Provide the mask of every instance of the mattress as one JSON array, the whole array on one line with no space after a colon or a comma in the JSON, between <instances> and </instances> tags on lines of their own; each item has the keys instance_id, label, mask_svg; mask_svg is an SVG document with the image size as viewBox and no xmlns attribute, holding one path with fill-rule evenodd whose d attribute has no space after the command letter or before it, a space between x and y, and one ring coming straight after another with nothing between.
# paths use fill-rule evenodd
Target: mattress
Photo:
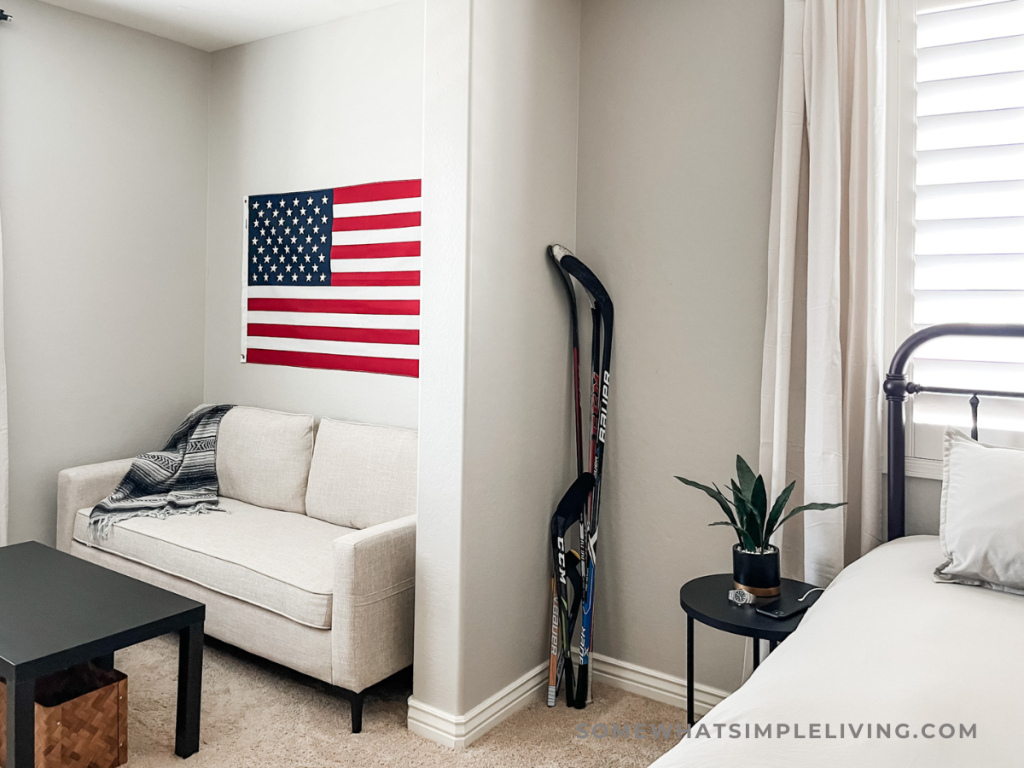
<instances>
[{"instance_id":1,"label":"mattress","mask_svg":"<svg viewBox=\"0 0 1024 768\"><path fill-rule=\"evenodd\" d=\"M886 543L845 569L806 615L799 628L766 659L742 687L697 723L692 733L655 763L656 768L845 767L1024 766L1024 611L1024 597L976 587L934 582L932 572L942 561L937 536L913 536Z\"/></svg>"}]
</instances>

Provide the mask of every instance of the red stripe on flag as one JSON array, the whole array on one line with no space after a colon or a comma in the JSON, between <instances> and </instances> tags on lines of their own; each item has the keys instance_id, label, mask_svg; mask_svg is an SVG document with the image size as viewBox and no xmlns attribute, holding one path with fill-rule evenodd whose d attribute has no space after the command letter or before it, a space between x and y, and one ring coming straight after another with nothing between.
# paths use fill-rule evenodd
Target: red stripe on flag
<instances>
[{"instance_id":1,"label":"red stripe on flag","mask_svg":"<svg viewBox=\"0 0 1024 768\"><path fill-rule=\"evenodd\" d=\"M250 298L247 304L249 311L267 311L383 315L419 315L419 300L353 300L331 299L294 299Z\"/></svg>"},{"instance_id":2,"label":"red stripe on flag","mask_svg":"<svg viewBox=\"0 0 1024 768\"><path fill-rule=\"evenodd\" d=\"M333 231L355 231L418 227L421 223L421 212L416 212L397 213L349 217L338 217L333 219Z\"/></svg>"},{"instance_id":3,"label":"red stripe on flag","mask_svg":"<svg viewBox=\"0 0 1024 768\"><path fill-rule=\"evenodd\" d=\"M331 259L360 258L382 258L405 257L417 257L421 255L419 241L406 242L348 245L331 246Z\"/></svg>"},{"instance_id":4,"label":"red stripe on flag","mask_svg":"<svg viewBox=\"0 0 1024 768\"><path fill-rule=\"evenodd\" d=\"M411 377L418 377L419 361L410 359L386 358L338 355L319 353L256 349L247 349L247 362L251 363L321 369L325 369L388 374Z\"/></svg>"},{"instance_id":5,"label":"red stripe on flag","mask_svg":"<svg viewBox=\"0 0 1024 768\"><path fill-rule=\"evenodd\" d=\"M252 337L266 337L351 342L414 345L419 344L419 331L414 329L393 329L357 328L322 326L306 326L282 324L265 324L249 323L247 327L247 336Z\"/></svg>"},{"instance_id":6,"label":"red stripe on flag","mask_svg":"<svg viewBox=\"0 0 1024 768\"><path fill-rule=\"evenodd\" d=\"M351 287L366 286L420 286L420 271L392 271L390 272L337 272L332 274L330 283L334 286L347 286Z\"/></svg>"},{"instance_id":7,"label":"red stripe on flag","mask_svg":"<svg viewBox=\"0 0 1024 768\"><path fill-rule=\"evenodd\" d=\"M355 203L421 197L421 180L404 180L372 183L338 188L334 189L333 196L333 204Z\"/></svg>"}]
</instances>

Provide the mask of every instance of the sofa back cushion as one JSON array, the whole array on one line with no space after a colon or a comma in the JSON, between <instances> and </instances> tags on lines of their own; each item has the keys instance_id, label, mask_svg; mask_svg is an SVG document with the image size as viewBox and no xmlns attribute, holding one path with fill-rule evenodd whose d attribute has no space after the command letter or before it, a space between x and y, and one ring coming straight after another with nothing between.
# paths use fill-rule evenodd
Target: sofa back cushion
<instances>
[{"instance_id":1,"label":"sofa back cushion","mask_svg":"<svg viewBox=\"0 0 1024 768\"><path fill-rule=\"evenodd\" d=\"M325 418L321 420L317 434L306 498L307 515L341 526L362 529L416 513L417 433L410 430L338 421Z\"/></svg>"},{"instance_id":2,"label":"sofa back cushion","mask_svg":"<svg viewBox=\"0 0 1024 768\"><path fill-rule=\"evenodd\" d=\"M223 417L218 435L217 466L220 495L261 507L305 514L305 498L313 447L314 423L313 416L278 412L237 405Z\"/></svg>"}]
</instances>

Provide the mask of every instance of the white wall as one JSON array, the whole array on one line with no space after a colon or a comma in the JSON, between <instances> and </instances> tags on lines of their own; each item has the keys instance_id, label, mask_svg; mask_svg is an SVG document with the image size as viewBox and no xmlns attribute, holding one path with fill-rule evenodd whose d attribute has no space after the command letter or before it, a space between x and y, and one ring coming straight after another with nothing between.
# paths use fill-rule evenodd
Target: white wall
<instances>
[{"instance_id":1,"label":"white wall","mask_svg":"<svg viewBox=\"0 0 1024 768\"><path fill-rule=\"evenodd\" d=\"M5 326L10 422L10 541L33 539L54 542L57 472L64 467L136 454L161 442L188 410L202 399L208 55L150 35L29 0L9 0L2 5L15 19L0 28L0 208L3 218Z\"/></svg>"},{"instance_id":2,"label":"white wall","mask_svg":"<svg viewBox=\"0 0 1024 768\"><path fill-rule=\"evenodd\" d=\"M308 190L390 179L420 178L422 165L423 21L422 0L409 1L212 54L206 292L205 399L211 402L230 402L403 427L416 427L418 394L416 379L351 372L300 369L240 363L241 299L242 199L249 194Z\"/></svg>"},{"instance_id":3,"label":"white wall","mask_svg":"<svg viewBox=\"0 0 1024 768\"><path fill-rule=\"evenodd\" d=\"M439 265L424 282L424 347L420 436L420 484L417 559L417 610L414 696L410 704L410 728L445 742L427 723L451 730L462 716L545 661L549 575L548 522L554 503L571 480L568 320L564 290L544 251L552 241L574 246L575 223L579 0L427 0L425 163L425 264Z\"/></svg>"},{"instance_id":4,"label":"white wall","mask_svg":"<svg viewBox=\"0 0 1024 768\"><path fill-rule=\"evenodd\" d=\"M940 480L912 477L908 477L906 481L905 522L907 535L924 534L939 535L940 503L942 484Z\"/></svg>"},{"instance_id":5,"label":"white wall","mask_svg":"<svg viewBox=\"0 0 1024 768\"><path fill-rule=\"evenodd\" d=\"M469 326L467 356L463 531L465 662L464 708L471 708L546 660L551 613L538 606L547 606L550 592L550 555L549 522L555 503L575 477L571 430L570 336L567 302L562 280L546 255L546 246L556 242L575 249L580 0L478 0L474 1L471 109Z\"/></svg>"},{"instance_id":6,"label":"white wall","mask_svg":"<svg viewBox=\"0 0 1024 768\"><path fill-rule=\"evenodd\" d=\"M677 474L707 482L731 477L737 452L757 461L760 374L766 299L767 245L774 129L782 32L782 0L585 0L582 19L579 166L578 255L598 273L615 302L616 321L608 452L601 518L595 628L596 652L685 678L685 619L678 602L678 589L688 578L731 570L731 536L725 529L706 527L720 515L711 501L673 479ZM740 683L742 639L701 627L696 646L696 682L731 691Z\"/></svg>"},{"instance_id":7,"label":"white wall","mask_svg":"<svg viewBox=\"0 0 1024 768\"><path fill-rule=\"evenodd\" d=\"M422 270L419 454L416 566L417 581L412 712L416 703L453 715L463 713L463 678L462 595L463 591L462 540L465 389L469 267L470 74L473 0L425 0L423 208L423 259L431 268ZM410 729L442 741L444 735L416 728L410 716Z\"/></svg>"}]
</instances>

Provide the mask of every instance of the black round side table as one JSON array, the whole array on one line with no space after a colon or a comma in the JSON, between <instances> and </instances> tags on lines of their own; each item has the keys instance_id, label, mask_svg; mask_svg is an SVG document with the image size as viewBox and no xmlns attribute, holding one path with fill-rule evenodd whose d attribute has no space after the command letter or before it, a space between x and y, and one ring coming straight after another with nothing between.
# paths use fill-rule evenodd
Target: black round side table
<instances>
[{"instance_id":1,"label":"black round side table","mask_svg":"<svg viewBox=\"0 0 1024 768\"><path fill-rule=\"evenodd\" d=\"M687 725L694 725L694 620L714 628L733 634L769 641L771 651L797 628L803 616L803 611L787 619L774 619L756 612L756 606L770 601L765 599L753 604L739 606L727 599L729 591L735 588L732 574L716 574L691 580L680 588L680 605L687 615ZM783 578L780 596L800 598L810 591L804 601L810 605L822 594L811 584ZM760 662L759 642L753 643L753 665L756 670Z\"/></svg>"}]
</instances>

